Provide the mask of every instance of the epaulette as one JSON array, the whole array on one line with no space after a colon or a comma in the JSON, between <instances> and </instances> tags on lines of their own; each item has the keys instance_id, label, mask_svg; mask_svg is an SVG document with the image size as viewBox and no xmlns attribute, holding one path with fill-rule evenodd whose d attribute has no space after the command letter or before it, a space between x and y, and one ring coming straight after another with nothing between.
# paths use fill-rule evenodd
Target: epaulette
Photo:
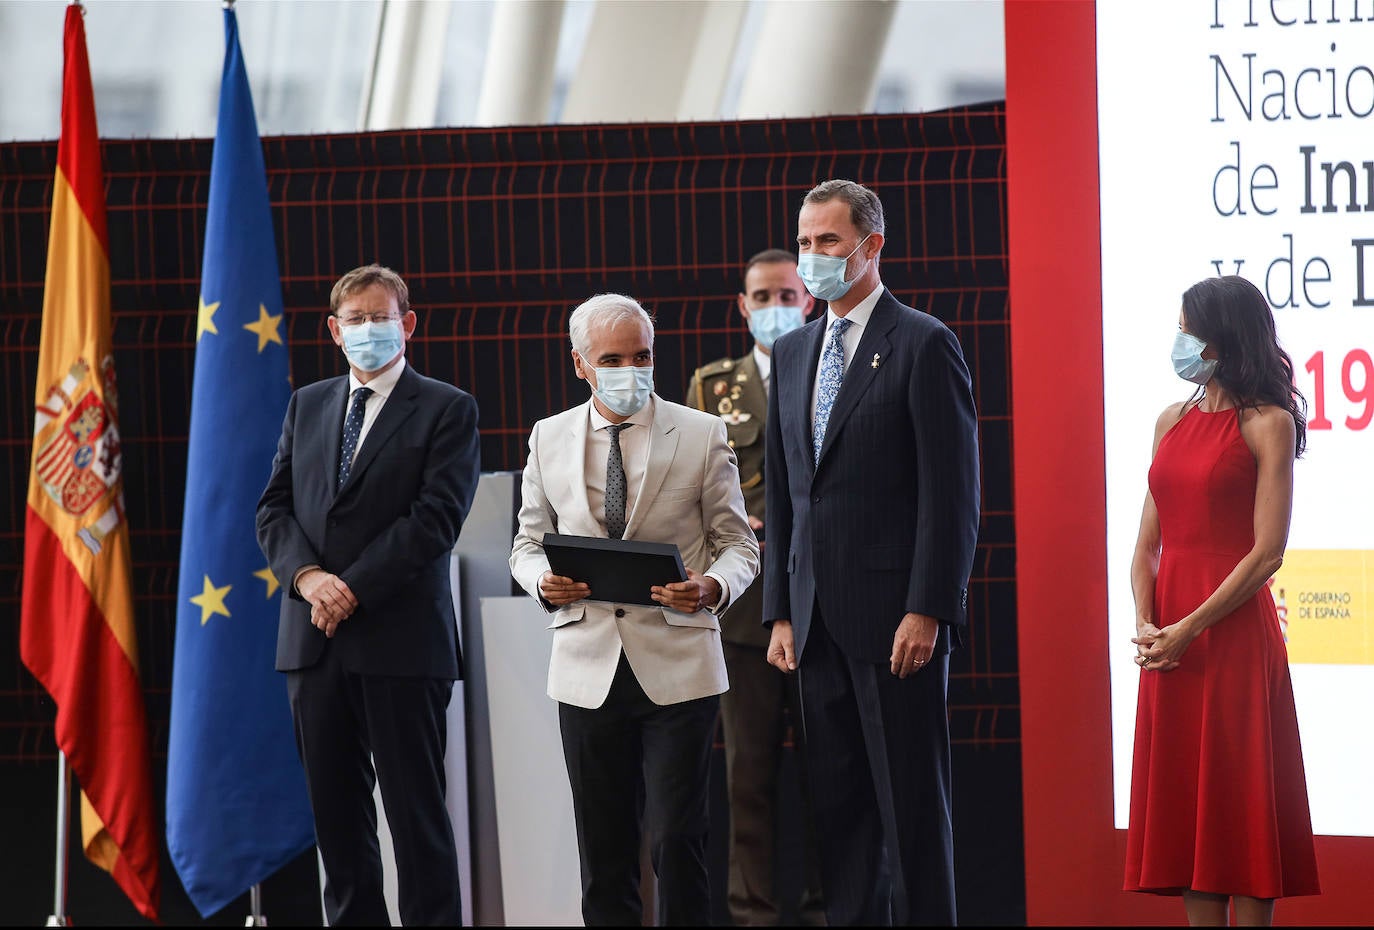
<instances>
[{"instance_id":1,"label":"epaulette","mask_svg":"<svg viewBox=\"0 0 1374 930\"><path fill-rule=\"evenodd\" d=\"M701 366L695 370L693 377L696 388L696 409L706 411L704 383L706 379L715 377L731 370L735 367L735 360L729 357L724 357Z\"/></svg>"},{"instance_id":2,"label":"epaulette","mask_svg":"<svg viewBox=\"0 0 1374 930\"><path fill-rule=\"evenodd\" d=\"M736 362L733 358L725 357L700 366L694 373L694 377L701 380L719 375L730 371L736 366Z\"/></svg>"}]
</instances>

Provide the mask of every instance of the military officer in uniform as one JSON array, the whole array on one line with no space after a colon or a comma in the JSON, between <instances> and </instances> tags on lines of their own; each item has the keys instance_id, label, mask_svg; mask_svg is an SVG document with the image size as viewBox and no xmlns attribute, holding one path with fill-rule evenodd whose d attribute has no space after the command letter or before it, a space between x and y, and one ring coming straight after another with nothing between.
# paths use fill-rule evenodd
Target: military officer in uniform
<instances>
[{"instance_id":1,"label":"military officer in uniform","mask_svg":"<svg viewBox=\"0 0 1374 930\"><path fill-rule=\"evenodd\" d=\"M774 884L778 780L787 707L796 740L802 735L797 677L785 675L766 663L769 630L762 625L762 575L726 611L720 625L731 689L720 697L730 811L728 903L732 921L739 926L777 925L782 912ZM736 455L749 520L761 543L764 539L764 455L771 347L776 337L801 326L815 303L798 276L796 256L778 248L753 255L744 269L744 289L736 303L754 338L753 351L739 359L723 358L697 368L687 388L686 403L721 417ZM799 825L805 836L803 893L798 916L803 925L825 924L810 817L804 816ZM794 754L800 771L804 763L801 751Z\"/></svg>"}]
</instances>

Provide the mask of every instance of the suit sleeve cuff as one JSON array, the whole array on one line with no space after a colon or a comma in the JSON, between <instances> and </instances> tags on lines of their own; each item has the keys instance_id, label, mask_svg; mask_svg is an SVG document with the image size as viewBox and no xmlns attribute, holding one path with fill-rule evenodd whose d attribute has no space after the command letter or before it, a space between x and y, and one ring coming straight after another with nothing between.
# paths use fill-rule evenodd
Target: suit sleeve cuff
<instances>
[{"instance_id":1,"label":"suit sleeve cuff","mask_svg":"<svg viewBox=\"0 0 1374 930\"><path fill-rule=\"evenodd\" d=\"M721 595L715 604L707 607L706 610L714 614L719 614L730 604L729 588L724 578L717 574L709 571L704 575L716 580L721 590Z\"/></svg>"},{"instance_id":2,"label":"suit sleeve cuff","mask_svg":"<svg viewBox=\"0 0 1374 930\"><path fill-rule=\"evenodd\" d=\"M321 566L314 564L308 564L298 569L292 577L291 584L291 590L295 593L297 597L301 597L297 584L301 577L306 573L313 570L320 570Z\"/></svg>"}]
</instances>

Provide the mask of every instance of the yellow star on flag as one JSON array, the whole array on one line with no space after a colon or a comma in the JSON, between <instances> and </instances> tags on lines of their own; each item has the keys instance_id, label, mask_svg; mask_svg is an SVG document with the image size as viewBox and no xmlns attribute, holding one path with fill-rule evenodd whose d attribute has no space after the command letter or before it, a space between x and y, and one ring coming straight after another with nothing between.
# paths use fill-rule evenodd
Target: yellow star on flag
<instances>
[{"instance_id":1,"label":"yellow star on flag","mask_svg":"<svg viewBox=\"0 0 1374 930\"><path fill-rule=\"evenodd\" d=\"M269 343L284 345L278 329L283 315L269 315L264 305L260 304L260 314L257 321L243 325L243 328L256 334L258 338L258 352L261 353Z\"/></svg>"},{"instance_id":2,"label":"yellow star on flag","mask_svg":"<svg viewBox=\"0 0 1374 930\"><path fill-rule=\"evenodd\" d=\"M203 590L201 594L190 598L190 602L200 607L202 612L201 621L203 626L213 614L221 614L227 617L231 615L224 602L225 597L231 589L233 585L227 585L218 588L213 585L209 577L205 574L203 584Z\"/></svg>"},{"instance_id":3,"label":"yellow star on flag","mask_svg":"<svg viewBox=\"0 0 1374 930\"><path fill-rule=\"evenodd\" d=\"M253 573L254 576L263 580L266 584L266 598L270 599L280 587L279 583L274 574L269 567L265 567Z\"/></svg>"},{"instance_id":4,"label":"yellow star on flag","mask_svg":"<svg viewBox=\"0 0 1374 930\"><path fill-rule=\"evenodd\" d=\"M205 332L218 335L218 331L213 320L214 314L219 307L221 302L206 304L202 295L199 299L198 318L197 343Z\"/></svg>"}]
</instances>

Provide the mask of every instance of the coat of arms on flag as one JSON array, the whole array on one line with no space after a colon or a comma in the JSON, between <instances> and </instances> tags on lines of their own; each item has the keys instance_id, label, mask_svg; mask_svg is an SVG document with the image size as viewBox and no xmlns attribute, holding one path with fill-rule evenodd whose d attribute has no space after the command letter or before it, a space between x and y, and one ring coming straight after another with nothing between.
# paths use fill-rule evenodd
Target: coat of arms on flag
<instances>
[{"instance_id":1,"label":"coat of arms on flag","mask_svg":"<svg viewBox=\"0 0 1374 930\"><path fill-rule=\"evenodd\" d=\"M107 355L101 364L101 382L97 384L89 363L83 357L75 361L60 384L52 385L44 402L36 408L34 443L38 450L34 468L44 490L70 517L81 517L94 509L100 515L77 532L83 543L94 553L99 553L104 538L122 519L122 505L118 491L122 462L118 430L104 397L114 402L114 369L112 357Z\"/></svg>"}]
</instances>

